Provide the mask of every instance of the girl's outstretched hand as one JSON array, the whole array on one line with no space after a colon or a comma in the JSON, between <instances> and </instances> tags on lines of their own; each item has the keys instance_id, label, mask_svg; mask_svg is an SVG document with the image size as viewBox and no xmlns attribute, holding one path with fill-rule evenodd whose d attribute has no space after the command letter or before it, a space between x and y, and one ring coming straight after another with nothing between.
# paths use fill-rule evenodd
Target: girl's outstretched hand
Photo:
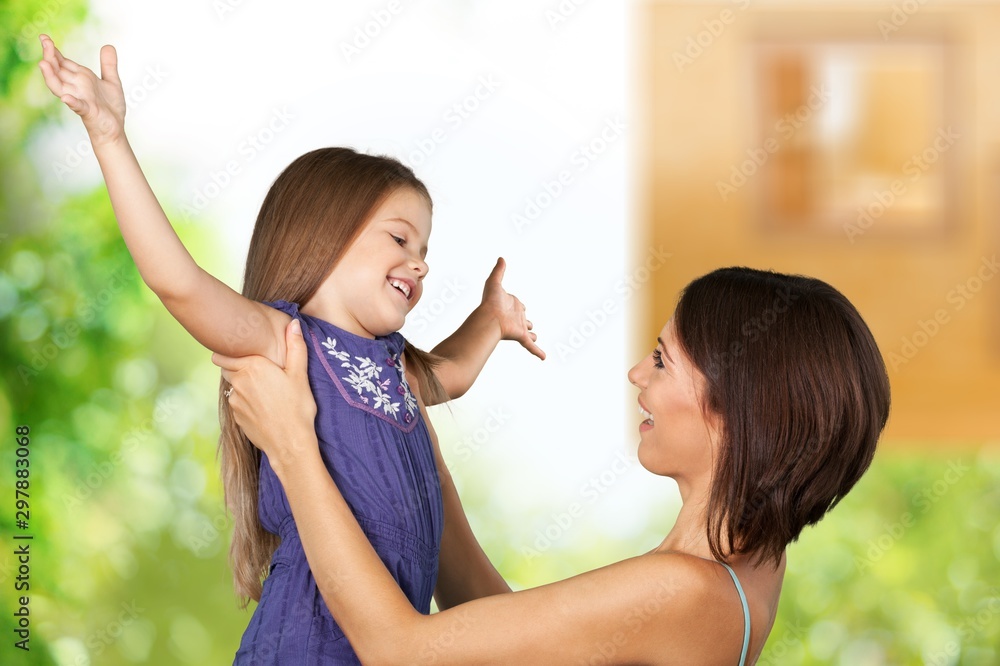
<instances>
[{"instance_id":1,"label":"girl's outstretched hand","mask_svg":"<svg viewBox=\"0 0 1000 666\"><path fill-rule=\"evenodd\" d=\"M526 307L514 296L506 292L502 285L502 281L505 270L505 262L503 258L499 258L493 270L487 279L484 287L482 303L481 307L486 307L493 313L499 323L501 331L501 339L517 341L529 352L541 359L545 359L545 352L536 345L537 335L532 331L533 325L526 317Z\"/></svg>"},{"instance_id":2,"label":"girl's outstretched hand","mask_svg":"<svg viewBox=\"0 0 1000 666\"><path fill-rule=\"evenodd\" d=\"M40 35L44 58L39 63L47 88L82 119L94 146L113 142L124 136L124 119L126 108L124 92L117 71L117 53L112 45L103 46L100 53L101 73L100 78L92 71L63 56L48 35Z\"/></svg>"}]
</instances>

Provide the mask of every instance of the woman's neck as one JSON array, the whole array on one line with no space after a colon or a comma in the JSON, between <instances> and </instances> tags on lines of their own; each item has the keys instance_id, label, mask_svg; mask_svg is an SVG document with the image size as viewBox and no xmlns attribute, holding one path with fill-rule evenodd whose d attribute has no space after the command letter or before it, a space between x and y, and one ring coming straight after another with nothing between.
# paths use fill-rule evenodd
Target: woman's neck
<instances>
[{"instance_id":1,"label":"woman's neck","mask_svg":"<svg viewBox=\"0 0 1000 666\"><path fill-rule=\"evenodd\" d=\"M678 552L714 560L707 536L708 496L707 490L695 489L684 483L679 483L679 488L681 492L682 506L674 525L656 550L660 552Z\"/></svg>"}]
</instances>

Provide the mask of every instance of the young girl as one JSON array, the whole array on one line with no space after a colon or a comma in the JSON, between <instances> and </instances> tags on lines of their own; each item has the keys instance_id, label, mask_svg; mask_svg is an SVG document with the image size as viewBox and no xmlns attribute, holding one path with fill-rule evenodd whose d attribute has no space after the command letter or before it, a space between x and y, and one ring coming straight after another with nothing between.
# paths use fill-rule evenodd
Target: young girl
<instances>
[{"instance_id":1,"label":"young girl","mask_svg":"<svg viewBox=\"0 0 1000 666\"><path fill-rule=\"evenodd\" d=\"M325 463L379 556L416 610L427 614L437 581L439 548L446 531L441 487L422 405L457 397L468 389L499 340L512 338L543 359L521 304L500 286L504 267L501 259L487 281L483 301L458 331L428 354L415 349L397 332L420 297L431 221L431 201L426 189L407 167L392 159L361 154L345 148L317 149L295 160L276 180L262 203L249 248L242 296L198 267L179 240L146 181L124 134L125 102L113 46L101 50L101 77L61 55L49 37L43 35L40 67L49 89L82 118L98 158L122 235L142 277L176 319L204 346L226 356L261 355L282 366L286 360L285 327L294 318L309 348L309 379L318 407L314 423ZM306 664L359 663L352 649L328 611L306 561L287 498L270 465L235 424L228 403L232 388L222 381L220 450L226 499L235 521L230 558L239 595L259 601L235 659L238 664ZM447 530L468 530L463 520Z\"/></svg>"}]
</instances>

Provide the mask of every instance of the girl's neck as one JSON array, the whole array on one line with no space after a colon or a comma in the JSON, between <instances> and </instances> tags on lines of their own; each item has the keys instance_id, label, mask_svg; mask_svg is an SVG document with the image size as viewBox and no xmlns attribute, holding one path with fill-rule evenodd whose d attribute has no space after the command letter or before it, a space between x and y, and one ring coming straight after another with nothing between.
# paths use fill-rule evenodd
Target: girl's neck
<instances>
[{"instance_id":1,"label":"girl's neck","mask_svg":"<svg viewBox=\"0 0 1000 666\"><path fill-rule=\"evenodd\" d=\"M300 312L307 315L327 322L343 330L362 338L372 339L376 337L368 331L352 316L341 307L337 305L324 302L319 297L315 296L298 308Z\"/></svg>"}]
</instances>

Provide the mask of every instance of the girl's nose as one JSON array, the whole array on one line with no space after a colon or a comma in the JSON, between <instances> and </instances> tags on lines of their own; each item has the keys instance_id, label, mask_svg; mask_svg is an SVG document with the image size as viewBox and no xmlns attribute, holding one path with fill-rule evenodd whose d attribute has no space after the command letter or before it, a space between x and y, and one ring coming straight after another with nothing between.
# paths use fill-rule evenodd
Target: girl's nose
<instances>
[{"instance_id":1,"label":"girl's nose","mask_svg":"<svg viewBox=\"0 0 1000 666\"><path fill-rule=\"evenodd\" d=\"M418 279L423 279L428 274L429 268L427 262L422 259L414 259L411 263L411 265L418 275Z\"/></svg>"}]
</instances>

